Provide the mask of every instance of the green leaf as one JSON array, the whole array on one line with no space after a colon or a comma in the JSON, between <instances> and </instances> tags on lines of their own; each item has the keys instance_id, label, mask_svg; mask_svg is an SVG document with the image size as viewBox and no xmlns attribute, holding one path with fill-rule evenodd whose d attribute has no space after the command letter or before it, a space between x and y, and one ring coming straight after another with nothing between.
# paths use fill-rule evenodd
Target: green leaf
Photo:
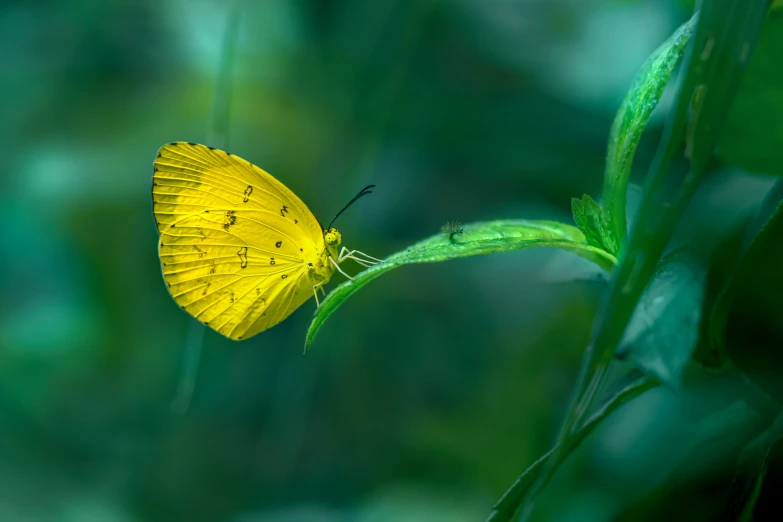
<instances>
[{"instance_id":1,"label":"green leaf","mask_svg":"<svg viewBox=\"0 0 783 522\"><path fill-rule=\"evenodd\" d=\"M212 112L209 126L208 141L211 146L222 149L228 148L228 140L231 100L234 60L242 8L240 0L231 0L227 5L229 12L225 30L223 36L222 46L212 103Z\"/></svg>"},{"instance_id":2,"label":"green leaf","mask_svg":"<svg viewBox=\"0 0 783 522\"><path fill-rule=\"evenodd\" d=\"M763 27L758 45L749 62L748 69L717 145L717 153L726 162L738 165L746 170L783 175L783 85L783 68L781 64L783 53L783 10L771 11Z\"/></svg>"},{"instance_id":3,"label":"green leaf","mask_svg":"<svg viewBox=\"0 0 783 522\"><path fill-rule=\"evenodd\" d=\"M780 297L783 292L783 191L782 180L771 193L760 215L763 226L754 238L730 280L729 285L719 299L710 324L711 339L724 349L728 358L762 389L783 405L783 385L780 376L783 371L783 353L780 349L783 339L783 323L781 319Z\"/></svg>"},{"instance_id":4,"label":"green leaf","mask_svg":"<svg viewBox=\"0 0 783 522\"><path fill-rule=\"evenodd\" d=\"M623 339L616 351L617 357L630 360L643 372L675 388L681 384L683 372L697 346L706 279L706 266L686 250L679 250L664 257L658 269L642 295L627 328Z\"/></svg>"},{"instance_id":5,"label":"green leaf","mask_svg":"<svg viewBox=\"0 0 783 522\"><path fill-rule=\"evenodd\" d=\"M775 235L783 214L783 180L777 182L768 194L762 206L755 216L745 227L742 237L733 238L724 250L718 254L722 269L718 277L723 283L711 308L708 327L710 349L720 358L725 355L726 347L726 325L737 287L736 279L742 276L741 271L753 273L758 267L749 266L750 261L746 261L746 257L751 250L764 249L764 242L775 241ZM713 267L717 266L714 261Z\"/></svg>"},{"instance_id":6,"label":"green leaf","mask_svg":"<svg viewBox=\"0 0 783 522\"><path fill-rule=\"evenodd\" d=\"M655 381L642 377L619 392L589 418L581 428L569 436L563 443L565 451L559 452L559 460L553 464L557 469L564 461L598 425L619 407L658 385ZM554 452L554 447L525 470L515 481L492 508L492 511L486 522L507 522L511 520L528 490L533 484Z\"/></svg>"},{"instance_id":7,"label":"green leaf","mask_svg":"<svg viewBox=\"0 0 783 522\"><path fill-rule=\"evenodd\" d=\"M618 110L610 132L604 180L603 201L608 220L616 238L626 238L626 194L634 156L643 131L660 98L673 70L683 53L685 46L695 27L697 15L695 15L679 28L651 55L641 68Z\"/></svg>"},{"instance_id":8,"label":"green leaf","mask_svg":"<svg viewBox=\"0 0 783 522\"><path fill-rule=\"evenodd\" d=\"M609 271L614 267L616 260L613 256L588 244L582 232L574 226L551 221L502 220L504 221L480 222L464 225L462 235L437 234L421 241L358 274L353 280L344 282L329 294L316 311L306 337L305 353L328 317L354 293L384 273L407 264L440 262L464 257L536 247L554 247L575 253Z\"/></svg>"},{"instance_id":9,"label":"green leaf","mask_svg":"<svg viewBox=\"0 0 783 522\"><path fill-rule=\"evenodd\" d=\"M588 244L604 250L615 256L618 250L618 242L614 232L607 221L606 217L600 206L589 195L583 195L582 199L572 198L572 212L574 220L579 229L584 233Z\"/></svg>"}]
</instances>

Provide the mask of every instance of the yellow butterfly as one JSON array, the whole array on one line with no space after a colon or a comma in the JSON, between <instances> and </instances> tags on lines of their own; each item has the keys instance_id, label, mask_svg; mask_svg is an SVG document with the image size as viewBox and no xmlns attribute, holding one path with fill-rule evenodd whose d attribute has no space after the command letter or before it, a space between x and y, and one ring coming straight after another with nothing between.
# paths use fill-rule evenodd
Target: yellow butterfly
<instances>
[{"instance_id":1,"label":"yellow butterfly","mask_svg":"<svg viewBox=\"0 0 783 522\"><path fill-rule=\"evenodd\" d=\"M325 230L317 218L299 198L284 185L262 169L234 155L200 144L177 142L162 146L154 162L152 194L154 215L160 236L158 249L164 279L172 296L179 305L198 320L221 334L236 340L246 339L281 322L314 294L319 307L317 291L329 281L335 270L352 279L340 267L341 262L350 258L365 267L381 261L357 251L337 250L341 243L341 234L330 225ZM335 219L358 198L371 193L369 185L339 211Z\"/></svg>"}]
</instances>

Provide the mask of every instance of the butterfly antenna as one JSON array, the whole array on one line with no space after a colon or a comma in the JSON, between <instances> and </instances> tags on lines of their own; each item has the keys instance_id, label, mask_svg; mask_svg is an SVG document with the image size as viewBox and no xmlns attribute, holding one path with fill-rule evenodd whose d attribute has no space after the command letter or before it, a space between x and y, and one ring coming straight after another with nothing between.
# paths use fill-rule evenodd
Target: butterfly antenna
<instances>
[{"instance_id":1,"label":"butterfly antenna","mask_svg":"<svg viewBox=\"0 0 783 522\"><path fill-rule=\"evenodd\" d=\"M369 185L364 188L352 199L337 213L326 228L326 230L330 229L335 220L348 208L355 202L360 198L365 195L372 193L371 188L375 187L375 185Z\"/></svg>"}]
</instances>

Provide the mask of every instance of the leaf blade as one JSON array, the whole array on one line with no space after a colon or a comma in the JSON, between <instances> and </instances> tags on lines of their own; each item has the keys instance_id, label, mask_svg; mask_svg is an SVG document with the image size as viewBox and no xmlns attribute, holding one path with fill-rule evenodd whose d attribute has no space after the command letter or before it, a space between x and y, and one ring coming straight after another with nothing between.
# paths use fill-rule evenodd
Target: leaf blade
<instances>
[{"instance_id":1,"label":"leaf blade","mask_svg":"<svg viewBox=\"0 0 783 522\"><path fill-rule=\"evenodd\" d=\"M684 371L696 348L700 330L700 324L705 293L707 269L701 260L684 248L665 256L643 293L626 329L625 334L615 353L618 358L631 360L639 370L676 389L681 385Z\"/></svg>"},{"instance_id":2,"label":"leaf blade","mask_svg":"<svg viewBox=\"0 0 783 522\"><path fill-rule=\"evenodd\" d=\"M572 212L575 223L580 230L585 234L588 244L605 250L611 254L616 256L619 248L618 240L606 217L604 212L598 203L589 196L585 194L581 199L575 198L572 199Z\"/></svg>"},{"instance_id":3,"label":"leaf blade","mask_svg":"<svg viewBox=\"0 0 783 522\"><path fill-rule=\"evenodd\" d=\"M633 159L642 134L675 66L683 54L686 45L696 26L697 13L692 18L681 26L662 44L653 53L643 65L635 78L618 111L612 125L607 149L606 166L602 199L607 218L617 238L626 238L626 197Z\"/></svg>"},{"instance_id":4,"label":"leaf blade","mask_svg":"<svg viewBox=\"0 0 783 522\"><path fill-rule=\"evenodd\" d=\"M503 220L464 225L464 234L460 236L444 234L437 234L418 242L360 273L353 280L342 283L329 294L316 311L306 336L305 353L309 348L318 332L328 317L354 293L384 273L407 264L442 262L447 260L536 247L549 247L567 250L593 262L609 272L616 263L616 258L604 251L588 244L583 234L577 227L553 221Z\"/></svg>"}]
</instances>

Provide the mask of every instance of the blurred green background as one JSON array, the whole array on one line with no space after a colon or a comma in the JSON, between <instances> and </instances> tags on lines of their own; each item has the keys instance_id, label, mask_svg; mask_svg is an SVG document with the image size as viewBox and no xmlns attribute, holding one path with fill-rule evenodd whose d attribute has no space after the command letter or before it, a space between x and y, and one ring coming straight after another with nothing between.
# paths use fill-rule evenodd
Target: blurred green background
<instances>
[{"instance_id":1,"label":"blurred green background","mask_svg":"<svg viewBox=\"0 0 783 522\"><path fill-rule=\"evenodd\" d=\"M303 338L316 303L309 302L279 326L239 344L206 330L192 402L184 414L173 409L190 336L200 334L168 295L160 274L150 193L153 160L160 145L173 141L208 142L229 3L216 0L14 1L0 6L2 168L0 202L0 521L182 521L289 522L480 521L518 473L549 449L564 411L603 285L589 263L567 253L535 250L403 268L366 287L331 319L306 357L302 357ZM437 231L444 222L515 218L570 220L570 197L600 192L606 141L614 113L642 62L691 12L689 2L650 0L256 0L243 2L233 63L227 149L267 170L298 194L323 221L367 183L378 187L336 222L347 245L381 258ZM608 520L646 493L688 448L687 410L662 389L645 396L645 407L619 412L564 466L534 514L537 520ZM759 199L772 181L729 172L711 179L693 203L699 235L725 226ZM637 156L637 183L651 157L671 95L665 95ZM568 281L575 272L588 280Z\"/></svg>"}]
</instances>

